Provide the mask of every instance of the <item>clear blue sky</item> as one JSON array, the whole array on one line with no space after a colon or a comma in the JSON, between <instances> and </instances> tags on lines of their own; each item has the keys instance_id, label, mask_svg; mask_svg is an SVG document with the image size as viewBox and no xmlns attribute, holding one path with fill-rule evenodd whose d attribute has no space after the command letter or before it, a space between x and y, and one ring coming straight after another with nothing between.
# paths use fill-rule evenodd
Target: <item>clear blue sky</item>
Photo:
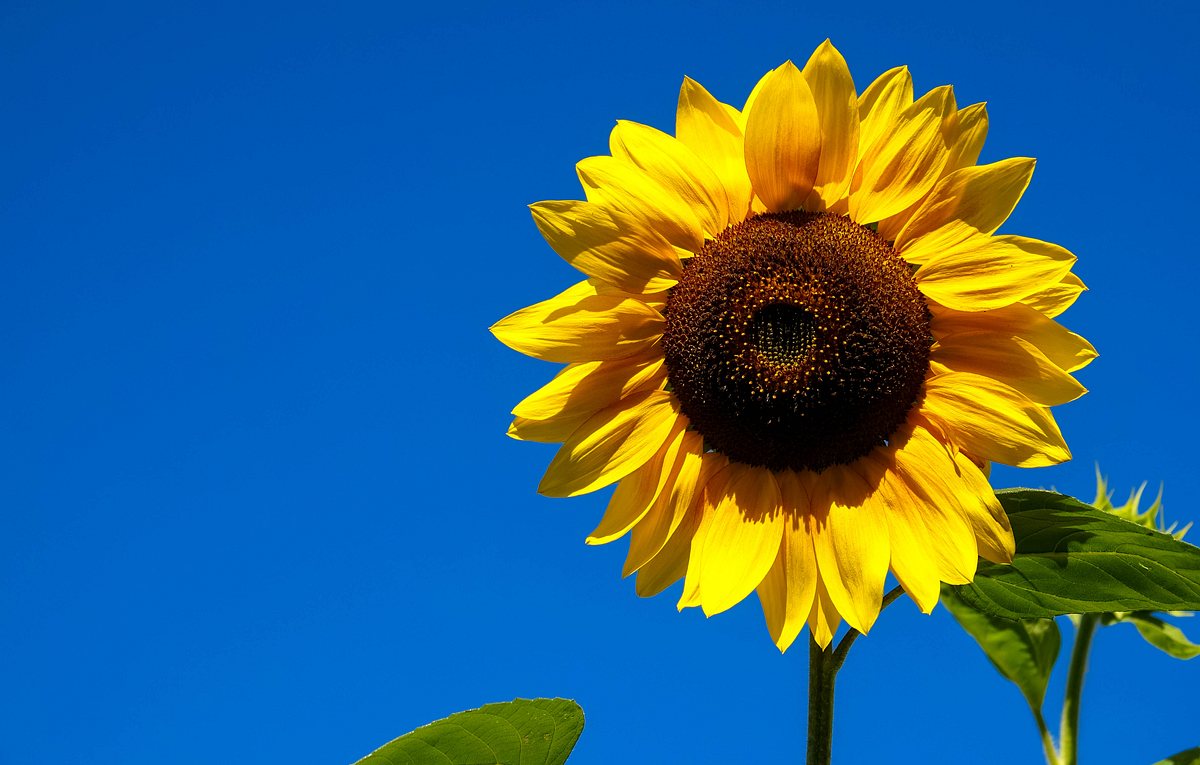
<instances>
[{"instance_id":1,"label":"clear blue sky","mask_svg":"<svg viewBox=\"0 0 1200 765\"><path fill-rule=\"evenodd\" d=\"M572 275L541 240L524 206L539 199L579 197L573 162L602 152L617 117L671 128L679 82L688 74L737 104L762 72L833 37L862 87L887 67L910 64L919 90L953 82L961 103L988 100L992 129L982 161L1023 154L1040 158L1032 186L1005 230L1062 243L1080 256L1077 271L1092 288L1063 321L1092 339L1103 356L1079 376L1092 393L1058 412L1076 461L1040 471L995 470L998 485L1051 486L1089 498L1097 460L1118 486L1164 480L1170 518L1200 521L1196 476L1197 128L1197 11L1181 3L833 4L445 4L45 3L25 0L0 7L0 343L0 763L347 763L401 732L456 710L520 696L573 696L589 718L572 763L782 763L802 760L806 653L777 654L753 600L714 619L675 611L673 594L641 601L619 576L625 546L584 547L607 496L550 501L534 491L553 448L506 439L507 409L552 374L552 367L507 351L485 331L496 318L563 288ZM835 752L840 762L1033 763L1041 753L1022 701L940 609L927 618L901 600L856 647L840 680ZM1193 704L1200 670L1144 647L1128 627L1099 634L1083 714L1083 763L1145 763L1200 742Z\"/></svg>"}]
</instances>

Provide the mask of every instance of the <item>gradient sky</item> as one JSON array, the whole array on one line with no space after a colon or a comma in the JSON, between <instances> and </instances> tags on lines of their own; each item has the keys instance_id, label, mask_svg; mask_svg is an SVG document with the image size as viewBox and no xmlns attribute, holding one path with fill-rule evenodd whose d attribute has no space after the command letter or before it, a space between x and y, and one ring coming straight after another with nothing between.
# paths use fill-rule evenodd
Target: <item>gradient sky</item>
<instances>
[{"instance_id":1,"label":"gradient sky","mask_svg":"<svg viewBox=\"0 0 1200 765\"><path fill-rule=\"evenodd\" d=\"M674 610L678 590L644 601L619 577L626 543L585 547L608 493L555 501L534 492L554 448L506 439L507 410L553 374L553 367L507 351L485 329L503 314L557 292L575 277L542 241L524 206L537 200L580 197L573 163L604 151L617 117L671 129L679 82L689 74L725 100L740 104L760 74L832 37L863 89L881 70L908 63L919 91L952 82L961 104L987 100L992 128L981 162L1022 154L1040 158L1031 188L1004 230L1061 243L1079 255L1077 271L1092 289L1062 320L1094 341L1102 357L1079 376L1092 393L1056 411L1076 459L1055 469L994 471L996 485L1052 486L1090 499L1097 461L1121 491L1143 480L1165 483L1169 518L1200 521L1195 462L1197 253L1198 12L1188 3L846 4L433 4L55 3L12 0L0 6L0 323L4 360L0 383L0 763L348 763L402 732L454 711L519 696L570 696L584 705L589 721L571 763L783 763L803 760L806 651L778 654L753 599L713 619ZM1035 763L1041 749L1022 700L940 608L927 618L902 599L855 648L839 681L835 749L838 762ZM1148 763L1200 742L1194 707L1200 665L1166 658L1122 625L1098 634L1083 708L1082 763Z\"/></svg>"}]
</instances>

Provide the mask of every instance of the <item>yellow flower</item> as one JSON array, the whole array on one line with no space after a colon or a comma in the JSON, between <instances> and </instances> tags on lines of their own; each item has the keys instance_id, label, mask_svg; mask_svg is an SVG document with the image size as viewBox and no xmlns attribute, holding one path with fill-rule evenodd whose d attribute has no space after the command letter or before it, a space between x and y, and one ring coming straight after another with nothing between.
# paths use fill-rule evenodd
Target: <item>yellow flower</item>
<instances>
[{"instance_id":1,"label":"yellow flower","mask_svg":"<svg viewBox=\"0 0 1200 765\"><path fill-rule=\"evenodd\" d=\"M674 137L642 124L620 121L610 135L611 156L588 157L576 165L587 201L546 201L531 206L536 225L554 250L588 278L552 298L515 312L490 328L501 342L529 356L568 365L547 385L517 404L509 434L516 439L563 443L539 487L548 496L575 496L617 483L607 511L588 541L599 545L632 533L624 574L637 573L636 592L652 596L684 577L680 608L699 605L707 615L723 612L757 590L774 643L785 651L807 623L820 646L828 645L841 620L866 633L877 618L888 570L924 612L933 610L941 582L967 583L979 557L1007 562L1013 554L1012 530L986 478L990 461L1030 468L1065 461L1071 456L1049 410L1086 392L1071 375L1097 356L1090 343L1053 321L1085 288L1070 271L1075 257L1055 244L997 232L1031 180L1034 159L1016 158L976 166L988 125L983 103L958 109L949 85L915 99L907 67L887 71L859 95L841 54L826 40L801 70L789 61L761 78L741 110L717 100L695 81L683 80Z\"/></svg>"}]
</instances>

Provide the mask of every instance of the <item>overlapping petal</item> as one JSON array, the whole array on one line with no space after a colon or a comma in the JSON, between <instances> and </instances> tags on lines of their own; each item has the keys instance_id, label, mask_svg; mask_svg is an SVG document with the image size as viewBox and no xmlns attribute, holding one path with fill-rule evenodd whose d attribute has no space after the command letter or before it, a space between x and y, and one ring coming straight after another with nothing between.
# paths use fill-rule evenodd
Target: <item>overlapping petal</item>
<instances>
[{"instance_id":1,"label":"overlapping petal","mask_svg":"<svg viewBox=\"0 0 1200 765\"><path fill-rule=\"evenodd\" d=\"M644 359L622 359L613 361L576 363L566 367L547 384L522 400L511 410L515 416L534 420L565 419L588 415L611 404L630 393L649 386L662 387L666 380L666 371L661 356Z\"/></svg>"},{"instance_id":2,"label":"overlapping petal","mask_svg":"<svg viewBox=\"0 0 1200 765\"><path fill-rule=\"evenodd\" d=\"M610 156L598 156L584 159L577 163L576 170L588 201L610 209L623 211L633 216L648 229L676 247L693 252L701 246L704 240L704 229L699 219L687 203L655 180L643 170L627 160Z\"/></svg>"},{"instance_id":3,"label":"overlapping petal","mask_svg":"<svg viewBox=\"0 0 1200 765\"><path fill-rule=\"evenodd\" d=\"M1024 298L1021 302L1052 318L1058 316L1071 306L1087 288L1083 281L1073 273L1068 273L1060 281Z\"/></svg>"},{"instance_id":4,"label":"overlapping petal","mask_svg":"<svg viewBox=\"0 0 1200 765\"><path fill-rule=\"evenodd\" d=\"M753 193L744 158L743 123L740 112L727 104L719 102L700 84L686 77L680 91L676 120L676 137L712 168L724 186L729 205L729 219L732 224L740 221L748 214Z\"/></svg>"},{"instance_id":5,"label":"overlapping petal","mask_svg":"<svg viewBox=\"0 0 1200 765\"><path fill-rule=\"evenodd\" d=\"M699 526L700 513L693 511L686 513L677 530L667 538L654 556L637 569L635 592L642 597L650 597L658 594L687 574L693 540Z\"/></svg>"},{"instance_id":6,"label":"overlapping petal","mask_svg":"<svg viewBox=\"0 0 1200 765\"><path fill-rule=\"evenodd\" d=\"M954 111L953 95L949 88L939 88L905 109L883 131L861 158L852 182L848 208L852 219L861 223L875 223L904 210L927 194L936 182L950 154L943 128L945 122Z\"/></svg>"},{"instance_id":7,"label":"overlapping petal","mask_svg":"<svg viewBox=\"0 0 1200 765\"><path fill-rule=\"evenodd\" d=\"M1070 453L1048 408L1037 404L1010 386L985 376L967 372L952 372L933 377L926 383L926 395L922 410L951 440L972 454L988 460L1021 467L1033 467L1053 465L1070 459Z\"/></svg>"},{"instance_id":8,"label":"overlapping petal","mask_svg":"<svg viewBox=\"0 0 1200 765\"><path fill-rule=\"evenodd\" d=\"M514 350L542 360L567 363L626 358L648 350L662 335L664 324L661 314L643 302L621 295L597 294L594 287L583 282L583 287L577 285L550 299L517 311L494 324L490 329L496 338Z\"/></svg>"},{"instance_id":9,"label":"overlapping petal","mask_svg":"<svg viewBox=\"0 0 1200 765\"><path fill-rule=\"evenodd\" d=\"M967 333L981 333L996 336L990 342L1000 342L1000 338L1009 337L1020 338L1035 347L1056 365L1068 372L1074 372L1086 366L1098 356L1097 350L1086 340L1026 304L1016 304L996 309L983 311L956 311L940 306L934 306L931 326L935 339L939 341L948 336Z\"/></svg>"},{"instance_id":10,"label":"overlapping petal","mask_svg":"<svg viewBox=\"0 0 1200 765\"><path fill-rule=\"evenodd\" d=\"M856 467L878 483L877 491L887 521L889 542L889 566L897 581L924 613L930 613L938 601L943 572L933 553L940 546L954 541L933 538L921 507L903 486L897 474L894 454L883 453L864 460Z\"/></svg>"},{"instance_id":11,"label":"overlapping petal","mask_svg":"<svg viewBox=\"0 0 1200 765\"><path fill-rule=\"evenodd\" d=\"M950 152L945 170L947 173L975 165L982 150L988 132L989 122L985 103L976 103L960 109L957 114L954 129L954 138L950 147Z\"/></svg>"},{"instance_id":12,"label":"overlapping petal","mask_svg":"<svg viewBox=\"0 0 1200 765\"><path fill-rule=\"evenodd\" d=\"M974 372L1008 384L1035 402L1044 405L1060 405L1076 399L1086 393L1086 389L1066 371L1052 361L1034 345L1018 336L1007 336L993 332L966 332L942 337L931 357L953 371Z\"/></svg>"},{"instance_id":13,"label":"overlapping petal","mask_svg":"<svg viewBox=\"0 0 1200 765\"><path fill-rule=\"evenodd\" d=\"M977 563L977 545L972 531L958 503L959 487L954 475L944 469L948 456L944 446L930 433L922 427L907 427L897 434L895 448L879 455L879 459L889 460L893 469L884 488L883 497L892 499L894 504L889 505L889 519L895 515L898 523L905 523L918 536L923 528L931 543L926 552L929 560L937 569L939 580L952 584L965 584L973 579Z\"/></svg>"},{"instance_id":14,"label":"overlapping petal","mask_svg":"<svg viewBox=\"0 0 1200 765\"><path fill-rule=\"evenodd\" d=\"M859 97L858 104L860 122L859 137L860 158L868 149L873 148L878 141L913 103L913 86L911 74L906 66L900 66L889 70L878 77Z\"/></svg>"},{"instance_id":15,"label":"overlapping petal","mask_svg":"<svg viewBox=\"0 0 1200 765\"><path fill-rule=\"evenodd\" d=\"M1075 261L1075 256L1058 245L1018 236L991 236L975 233L929 259L916 273L916 280L924 295L949 308L965 311L981 311L999 308L1019 302L1062 279L1070 270Z\"/></svg>"},{"instance_id":16,"label":"overlapping petal","mask_svg":"<svg viewBox=\"0 0 1200 765\"><path fill-rule=\"evenodd\" d=\"M587 493L611 484L625 477L653 458L681 424L676 400L669 393L662 391L647 391L598 412L572 432L550 464L539 486L539 492L549 496L567 497Z\"/></svg>"},{"instance_id":17,"label":"overlapping petal","mask_svg":"<svg viewBox=\"0 0 1200 765\"><path fill-rule=\"evenodd\" d=\"M641 568L656 557L676 532L693 507L706 481L706 467L711 471L714 460L704 460L703 438L695 431L685 430L670 473L666 488L660 493L644 519L633 528L623 574L627 576Z\"/></svg>"},{"instance_id":18,"label":"overlapping petal","mask_svg":"<svg viewBox=\"0 0 1200 765\"><path fill-rule=\"evenodd\" d=\"M777 475L784 520L782 540L775 562L757 589L771 637L781 651L785 651L796 639L806 623L811 612L819 576L813 542L806 526L806 517L809 512L809 482L793 471L785 471Z\"/></svg>"},{"instance_id":19,"label":"overlapping petal","mask_svg":"<svg viewBox=\"0 0 1200 765\"><path fill-rule=\"evenodd\" d=\"M854 83L846 61L827 39L817 48L804 67L802 74L813 96L821 136L819 161L811 193L803 206L807 210L844 212L840 207L846 196L858 156L858 134L859 130L858 101Z\"/></svg>"},{"instance_id":20,"label":"overlapping petal","mask_svg":"<svg viewBox=\"0 0 1200 765\"><path fill-rule=\"evenodd\" d=\"M676 138L651 127L630 121L619 121L610 134L610 148L613 156L625 159L642 169L652 178L687 203L699 220L706 236L711 237L725 229L729 222L730 203L723 184L711 167L693 151Z\"/></svg>"},{"instance_id":21,"label":"overlapping petal","mask_svg":"<svg viewBox=\"0 0 1200 765\"><path fill-rule=\"evenodd\" d=\"M587 544L604 544L624 536L650 512L666 488L670 477L670 470L684 444L685 431L679 427L666 443L648 462L618 483L600 523L587 538Z\"/></svg>"},{"instance_id":22,"label":"overlapping petal","mask_svg":"<svg viewBox=\"0 0 1200 765\"><path fill-rule=\"evenodd\" d=\"M747 170L756 194L770 211L782 211L800 208L812 190L819 171L821 151L821 126L812 92L802 73L789 61L766 75L747 113L745 135L745 157Z\"/></svg>"},{"instance_id":23,"label":"overlapping petal","mask_svg":"<svg viewBox=\"0 0 1200 765\"><path fill-rule=\"evenodd\" d=\"M825 590L841 615L851 626L861 632L869 632L879 612L890 556L886 515L875 487L869 486L861 475L847 467L835 466L825 470L814 483L810 529Z\"/></svg>"},{"instance_id":24,"label":"overlapping petal","mask_svg":"<svg viewBox=\"0 0 1200 765\"><path fill-rule=\"evenodd\" d=\"M712 615L726 610L742 600L759 585L777 556L785 524L778 485L771 471L732 464L727 470L731 475L709 483L705 498L705 512L712 515L702 544L701 575L699 584L701 604L706 614Z\"/></svg>"},{"instance_id":25,"label":"overlapping petal","mask_svg":"<svg viewBox=\"0 0 1200 765\"><path fill-rule=\"evenodd\" d=\"M910 263L923 263L974 235L994 233L1009 216L1028 186L1036 163L1030 158L1012 158L988 165L963 167L941 179L896 238L895 247Z\"/></svg>"}]
</instances>

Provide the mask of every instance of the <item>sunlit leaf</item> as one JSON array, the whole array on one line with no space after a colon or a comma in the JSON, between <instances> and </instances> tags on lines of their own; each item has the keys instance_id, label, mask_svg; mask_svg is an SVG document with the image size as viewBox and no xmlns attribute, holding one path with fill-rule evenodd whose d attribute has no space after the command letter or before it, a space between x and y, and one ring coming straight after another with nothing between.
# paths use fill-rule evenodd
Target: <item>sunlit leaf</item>
<instances>
[{"instance_id":1,"label":"sunlit leaf","mask_svg":"<svg viewBox=\"0 0 1200 765\"><path fill-rule=\"evenodd\" d=\"M574 701L566 699L518 699L511 702L490 704L474 710L460 712L422 727L390 742L356 763L362 765L559 765L566 761L582 731L584 723L583 711Z\"/></svg>"},{"instance_id":2,"label":"sunlit leaf","mask_svg":"<svg viewBox=\"0 0 1200 765\"><path fill-rule=\"evenodd\" d=\"M1200 747L1196 747L1174 755L1155 764L1156 765L1200 765Z\"/></svg>"},{"instance_id":3,"label":"sunlit leaf","mask_svg":"<svg viewBox=\"0 0 1200 765\"><path fill-rule=\"evenodd\" d=\"M978 610L960 599L952 587L944 586L941 601L964 630L973 637L1000 673L1018 687L1035 714L1040 713L1049 679L1060 649L1060 632L1052 619L1014 621L999 618Z\"/></svg>"},{"instance_id":4,"label":"sunlit leaf","mask_svg":"<svg viewBox=\"0 0 1200 765\"><path fill-rule=\"evenodd\" d=\"M1200 610L1200 548L1103 512L1067 496L1052 492L1020 489L997 492L1012 524L1017 550L1012 564L996 564L981 560L974 583L955 588L963 601L980 610L1005 619L1050 618L1058 615L1131 611Z\"/></svg>"}]
</instances>

